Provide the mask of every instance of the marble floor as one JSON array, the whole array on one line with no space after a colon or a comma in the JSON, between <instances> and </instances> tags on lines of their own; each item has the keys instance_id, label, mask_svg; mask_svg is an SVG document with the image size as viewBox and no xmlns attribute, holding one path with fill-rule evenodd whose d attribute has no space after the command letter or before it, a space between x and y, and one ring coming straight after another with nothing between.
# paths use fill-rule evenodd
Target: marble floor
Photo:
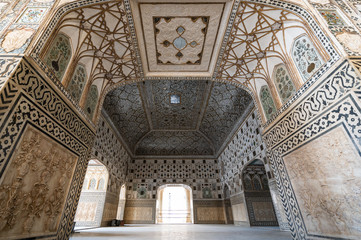
<instances>
[{"instance_id":1,"label":"marble floor","mask_svg":"<svg viewBox=\"0 0 361 240\"><path fill-rule=\"evenodd\" d=\"M81 230L76 230L76 233L72 234L70 240L78 240L82 239L93 240L110 240L114 239L129 240L256 240L260 239L269 240L292 240L290 232L281 232L277 227L244 227L229 225L188 225L127 225L124 227L113 227L97 228Z\"/></svg>"}]
</instances>

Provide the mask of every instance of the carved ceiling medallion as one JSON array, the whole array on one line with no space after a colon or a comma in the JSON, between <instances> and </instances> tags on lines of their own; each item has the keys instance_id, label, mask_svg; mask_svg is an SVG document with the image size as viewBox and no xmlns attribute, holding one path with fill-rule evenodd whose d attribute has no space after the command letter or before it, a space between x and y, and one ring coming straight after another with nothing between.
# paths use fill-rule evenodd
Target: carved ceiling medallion
<instances>
[{"instance_id":1,"label":"carved ceiling medallion","mask_svg":"<svg viewBox=\"0 0 361 240\"><path fill-rule=\"evenodd\" d=\"M139 46L139 51L145 77L181 77L190 75L198 77L211 77L215 67L216 62L232 5L232 2L224 0L213 2L206 1L188 2L187 1L166 3L159 0L149 2L145 0L132 0L131 5L134 18L135 29Z\"/></svg>"},{"instance_id":2,"label":"carved ceiling medallion","mask_svg":"<svg viewBox=\"0 0 361 240\"><path fill-rule=\"evenodd\" d=\"M204 16L202 17L153 17L154 31L156 46L156 55L158 64L185 65L183 64L192 65L201 65L204 44L208 27L209 17Z\"/></svg>"}]
</instances>

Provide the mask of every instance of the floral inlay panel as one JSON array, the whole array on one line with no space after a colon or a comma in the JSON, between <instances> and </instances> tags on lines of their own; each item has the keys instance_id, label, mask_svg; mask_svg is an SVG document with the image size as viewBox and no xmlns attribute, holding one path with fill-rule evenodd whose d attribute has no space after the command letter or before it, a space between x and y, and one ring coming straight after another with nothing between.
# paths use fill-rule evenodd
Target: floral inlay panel
<instances>
[{"instance_id":1,"label":"floral inlay panel","mask_svg":"<svg viewBox=\"0 0 361 240\"><path fill-rule=\"evenodd\" d=\"M279 95L283 103L284 103L296 92L296 88L293 82L285 65L281 63L281 65L276 66L273 73L274 81Z\"/></svg>"},{"instance_id":2,"label":"floral inlay panel","mask_svg":"<svg viewBox=\"0 0 361 240\"><path fill-rule=\"evenodd\" d=\"M19 17L18 23L22 23L29 24L39 23L43 17L45 13L46 13L48 8L40 7L30 7L28 8L27 8L20 18Z\"/></svg>"},{"instance_id":3,"label":"floral inlay panel","mask_svg":"<svg viewBox=\"0 0 361 240\"><path fill-rule=\"evenodd\" d=\"M87 80L87 75L86 70L84 66L80 64L78 64L74 72L71 80L68 86L68 90L71 96L78 102L79 102L81 96L85 85Z\"/></svg>"},{"instance_id":4,"label":"floral inlay panel","mask_svg":"<svg viewBox=\"0 0 361 240\"><path fill-rule=\"evenodd\" d=\"M60 81L61 81L63 77L69 63L72 54L71 47L69 39L66 35L62 34L58 34L52 43L45 57L45 62L50 70L52 70L55 75L58 79Z\"/></svg>"},{"instance_id":5,"label":"floral inlay panel","mask_svg":"<svg viewBox=\"0 0 361 240\"><path fill-rule=\"evenodd\" d=\"M60 145L34 128L29 126L25 131L24 136L14 154L0 188L0 237L9 238L13 236L25 238L45 233L56 233L66 198L77 160L77 157Z\"/></svg>"},{"instance_id":6,"label":"floral inlay panel","mask_svg":"<svg viewBox=\"0 0 361 240\"><path fill-rule=\"evenodd\" d=\"M328 25L333 26L344 26L345 24L345 23L340 16L336 10L319 10L319 11L326 21Z\"/></svg>"},{"instance_id":7,"label":"floral inlay panel","mask_svg":"<svg viewBox=\"0 0 361 240\"><path fill-rule=\"evenodd\" d=\"M323 65L323 61L313 44L307 36L302 36L296 40L292 49L292 57L304 81L306 81Z\"/></svg>"},{"instance_id":8,"label":"floral inlay panel","mask_svg":"<svg viewBox=\"0 0 361 240\"><path fill-rule=\"evenodd\" d=\"M98 104L98 99L99 95L97 86L93 85L92 85L89 90L85 106L84 105L84 110L89 117L92 118L93 118L95 110L96 110L97 102Z\"/></svg>"},{"instance_id":9,"label":"floral inlay panel","mask_svg":"<svg viewBox=\"0 0 361 240\"><path fill-rule=\"evenodd\" d=\"M264 87L263 85L260 91L260 100L262 104L263 110L264 113L267 120L268 120L273 117L277 110L273 100L272 96L268 87L268 86L265 85Z\"/></svg>"}]
</instances>

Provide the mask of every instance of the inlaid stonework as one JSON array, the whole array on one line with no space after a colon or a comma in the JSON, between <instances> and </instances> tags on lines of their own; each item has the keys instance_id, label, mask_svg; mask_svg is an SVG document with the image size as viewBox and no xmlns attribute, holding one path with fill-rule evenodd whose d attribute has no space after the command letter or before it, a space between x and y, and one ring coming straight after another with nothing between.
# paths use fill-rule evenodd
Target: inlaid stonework
<instances>
[{"instance_id":1,"label":"inlaid stonework","mask_svg":"<svg viewBox=\"0 0 361 240\"><path fill-rule=\"evenodd\" d=\"M139 46L141 60L145 77L179 76L197 75L200 77L211 77L214 69L221 44L221 40L224 33L228 17L230 13L232 2L223 0L216 2L212 2L201 0L197 2L175 3L167 3L157 0L151 2L143 0L130 1L132 8L132 13L134 16L135 29Z\"/></svg>"},{"instance_id":2,"label":"inlaid stonework","mask_svg":"<svg viewBox=\"0 0 361 240\"><path fill-rule=\"evenodd\" d=\"M196 64L201 64L203 49L209 21L209 17L205 16L200 17L153 17L153 21L156 41L156 48L157 64L178 64L182 65L185 64L189 65Z\"/></svg>"},{"instance_id":3,"label":"inlaid stonework","mask_svg":"<svg viewBox=\"0 0 361 240\"><path fill-rule=\"evenodd\" d=\"M69 151L33 127L29 126L25 131L23 138L16 149L6 173L1 183L0 192L0 239L10 239L22 237L27 238L56 232L58 228L64 205L77 160L77 157Z\"/></svg>"}]
</instances>

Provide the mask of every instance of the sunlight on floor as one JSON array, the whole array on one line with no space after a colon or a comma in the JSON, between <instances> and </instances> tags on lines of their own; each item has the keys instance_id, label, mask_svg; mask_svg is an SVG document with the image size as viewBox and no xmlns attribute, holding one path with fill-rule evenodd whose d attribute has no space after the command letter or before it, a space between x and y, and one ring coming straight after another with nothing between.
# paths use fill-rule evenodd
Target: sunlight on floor
<instances>
[{"instance_id":1,"label":"sunlight on floor","mask_svg":"<svg viewBox=\"0 0 361 240\"><path fill-rule=\"evenodd\" d=\"M262 240L260 239L269 240L292 240L290 232L282 232L276 227L245 227L230 225L204 225L196 224L192 225L188 224L189 225L128 225L124 227L112 227L89 229L78 232L72 235L70 239L75 240L83 239L90 240L111 240L115 239L130 240Z\"/></svg>"}]
</instances>

